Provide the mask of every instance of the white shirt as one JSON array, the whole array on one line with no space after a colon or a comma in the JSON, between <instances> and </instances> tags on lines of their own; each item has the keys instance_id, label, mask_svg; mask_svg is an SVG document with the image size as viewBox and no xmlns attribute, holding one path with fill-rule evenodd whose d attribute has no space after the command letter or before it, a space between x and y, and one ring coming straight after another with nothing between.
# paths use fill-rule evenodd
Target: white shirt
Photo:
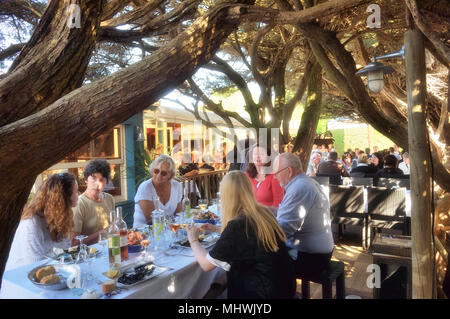
<instances>
[{"instance_id":1,"label":"white shirt","mask_svg":"<svg viewBox=\"0 0 450 319\"><path fill-rule=\"evenodd\" d=\"M140 184L134 199L135 203L134 220L133 227L135 228L147 224L147 222L143 212L138 202L141 200L146 200L153 201L153 199L157 194L151 179L150 179ZM182 189L182 185L178 182L172 179L171 182L171 190L170 197L167 203L164 206L161 202L161 208L166 216L169 215L173 215L177 207L178 203L180 203L183 195Z\"/></svg>"},{"instance_id":2,"label":"white shirt","mask_svg":"<svg viewBox=\"0 0 450 319\"><path fill-rule=\"evenodd\" d=\"M402 170L405 175L410 175L410 165L406 165L405 162L401 162L398 167L398 168Z\"/></svg>"},{"instance_id":3,"label":"white shirt","mask_svg":"<svg viewBox=\"0 0 450 319\"><path fill-rule=\"evenodd\" d=\"M53 250L53 247L64 249L68 249L71 243L69 238L56 242L52 240L44 218L35 215L35 216L29 219L21 220L15 234L6 266L6 270L33 263L45 259L45 255L49 253Z\"/></svg>"}]
</instances>

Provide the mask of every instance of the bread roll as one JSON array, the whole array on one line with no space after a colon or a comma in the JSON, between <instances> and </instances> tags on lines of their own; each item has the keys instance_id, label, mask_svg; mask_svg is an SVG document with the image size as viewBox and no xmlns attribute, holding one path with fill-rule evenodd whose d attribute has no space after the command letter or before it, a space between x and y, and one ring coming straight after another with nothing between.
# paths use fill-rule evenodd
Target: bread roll
<instances>
[{"instance_id":1,"label":"bread roll","mask_svg":"<svg viewBox=\"0 0 450 319\"><path fill-rule=\"evenodd\" d=\"M107 280L109 281L105 281L102 285L102 289L103 293L110 293L116 289L116 281L114 280Z\"/></svg>"},{"instance_id":2,"label":"bread roll","mask_svg":"<svg viewBox=\"0 0 450 319\"><path fill-rule=\"evenodd\" d=\"M42 279L47 276L53 274L55 274L55 268L52 266L47 266L41 268L36 271L36 278L38 282L41 282Z\"/></svg>"},{"instance_id":3,"label":"bread roll","mask_svg":"<svg viewBox=\"0 0 450 319\"><path fill-rule=\"evenodd\" d=\"M42 284L55 284L60 283L61 280L60 277L54 274L50 274L42 278L40 282Z\"/></svg>"}]
</instances>

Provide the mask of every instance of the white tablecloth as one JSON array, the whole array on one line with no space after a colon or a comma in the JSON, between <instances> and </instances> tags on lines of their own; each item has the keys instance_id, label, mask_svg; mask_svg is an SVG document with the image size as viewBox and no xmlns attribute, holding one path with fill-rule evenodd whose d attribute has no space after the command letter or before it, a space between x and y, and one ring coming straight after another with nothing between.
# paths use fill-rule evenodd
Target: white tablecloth
<instances>
[{"instance_id":1,"label":"white tablecloth","mask_svg":"<svg viewBox=\"0 0 450 319\"><path fill-rule=\"evenodd\" d=\"M177 255L169 256L162 252L153 252L154 264L161 266L166 266L172 268L156 277L152 278L147 281L122 291L120 294L111 297L120 299L127 298L142 299L146 298L159 299L166 299L170 298L179 299L195 299L202 298L206 293L213 282L225 283L226 277L225 273L221 268L216 268L209 272L204 272L200 267L193 257L185 255ZM5 299L13 298L24 299L77 299L81 297L76 295L69 289L56 291L46 290L36 287L28 280L27 275L29 271L45 262L45 261L32 264L9 270L4 273L2 285L0 292L0 298ZM108 278L101 274L109 269L108 260L100 258L93 261L92 266L92 270L98 280L105 282ZM87 288L95 288L100 294L101 290L101 286L92 280ZM141 254L130 254L129 262L135 261ZM84 272L87 270L87 263L82 263L78 264Z\"/></svg>"}]
</instances>

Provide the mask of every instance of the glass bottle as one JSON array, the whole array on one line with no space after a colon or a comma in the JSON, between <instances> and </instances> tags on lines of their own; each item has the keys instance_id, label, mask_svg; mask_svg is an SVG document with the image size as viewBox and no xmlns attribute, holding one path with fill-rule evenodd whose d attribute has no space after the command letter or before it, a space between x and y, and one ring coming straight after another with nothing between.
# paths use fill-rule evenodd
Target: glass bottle
<instances>
[{"instance_id":1,"label":"glass bottle","mask_svg":"<svg viewBox=\"0 0 450 319\"><path fill-rule=\"evenodd\" d=\"M184 191L184 198L182 204L182 208L186 218L190 218L191 203L189 198L188 187L186 184Z\"/></svg>"},{"instance_id":2,"label":"glass bottle","mask_svg":"<svg viewBox=\"0 0 450 319\"><path fill-rule=\"evenodd\" d=\"M164 235L165 221L164 215L164 211L161 210L160 205L160 201L159 197L156 196L153 200L154 205L155 209L152 213L153 237L154 247L155 250L159 250L163 248Z\"/></svg>"},{"instance_id":3,"label":"glass bottle","mask_svg":"<svg viewBox=\"0 0 450 319\"><path fill-rule=\"evenodd\" d=\"M115 268L119 267L121 262L120 239L120 231L118 227L115 222L115 211L110 211L110 225L107 230L108 236L108 252L110 268Z\"/></svg>"},{"instance_id":4,"label":"glass bottle","mask_svg":"<svg viewBox=\"0 0 450 319\"><path fill-rule=\"evenodd\" d=\"M118 228L119 228L120 237L121 261L128 260L128 228L126 223L123 219L122 211L122 207L117 207L116 210L116 218L115 222Z\"/></svg>"}]
</instances>

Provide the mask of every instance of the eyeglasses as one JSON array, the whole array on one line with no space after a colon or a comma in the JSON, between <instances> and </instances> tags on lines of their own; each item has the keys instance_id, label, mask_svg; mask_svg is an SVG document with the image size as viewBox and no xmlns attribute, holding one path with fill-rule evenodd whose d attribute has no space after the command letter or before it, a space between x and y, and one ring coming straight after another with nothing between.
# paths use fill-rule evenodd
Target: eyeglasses
<instances>
[{"instance_id":1,"label":"eyeglasses","mask_svg":"<svg viewBox=\"0 0 450 319\"><path fill-rule=\"evenodd\" d=\"M160 175L164 177L167 176L168 174L168 172L166 171L162 171L158 169L154 169L153 172L154 175L162 174Z\"/></svg>"},{"instance_id":2,"label":"eyeglasses","mask_svg":"<svg viewBox=\"0 0 450 319\"><path fill-rule=\"evenodd\" d=\"M275 176L284 170L288 168L288 166L278 171L273 174Z\"/></svg>"}]
</instances>

